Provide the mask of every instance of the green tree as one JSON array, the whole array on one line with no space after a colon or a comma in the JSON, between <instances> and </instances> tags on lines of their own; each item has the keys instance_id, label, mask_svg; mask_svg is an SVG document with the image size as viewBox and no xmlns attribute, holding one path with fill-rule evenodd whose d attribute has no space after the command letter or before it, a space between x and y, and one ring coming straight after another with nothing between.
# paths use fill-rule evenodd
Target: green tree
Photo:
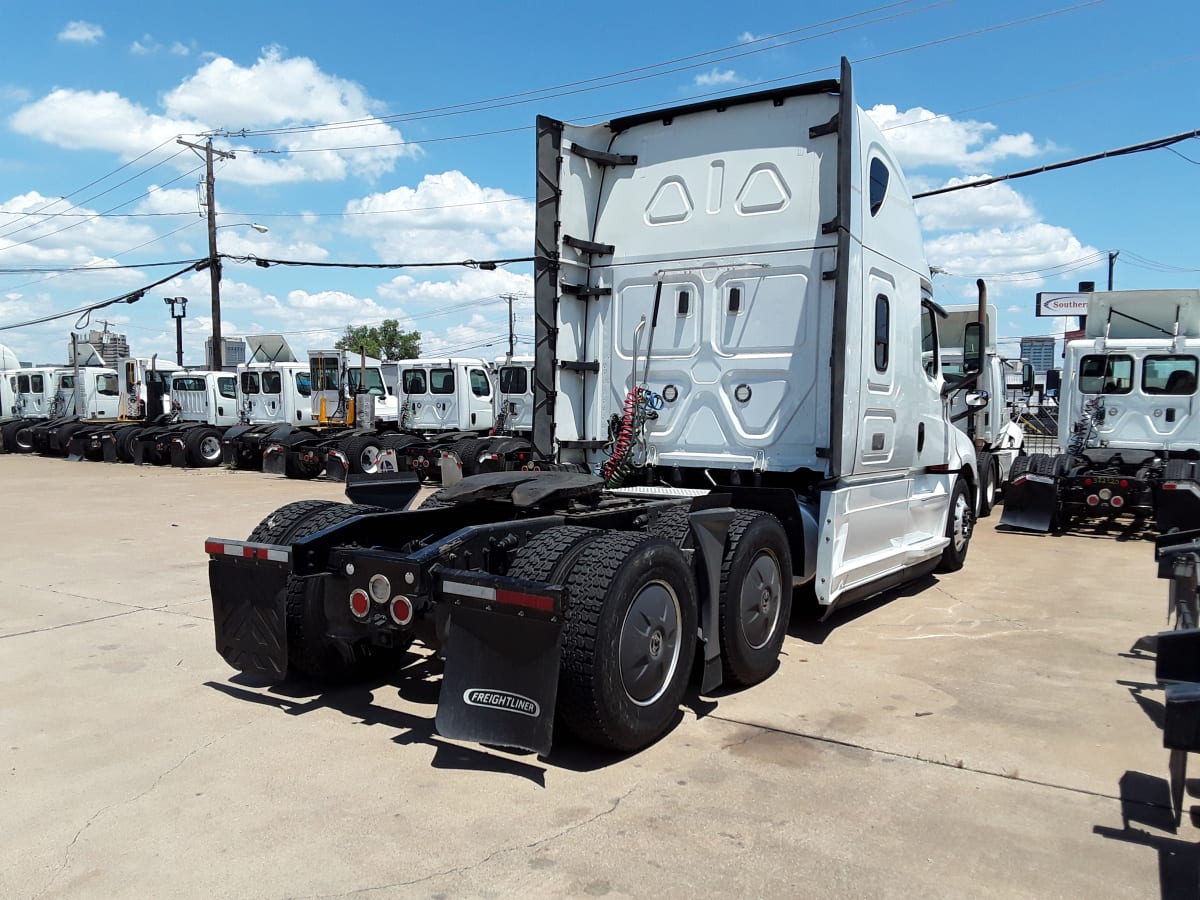
<instances>
[{"instance_id":1,"label":"green tree","mask_svg":"<svg viewBox=\"0 0 1200 900\"><path fill-rule=\"evenodd\" d=\"M347 326L344 334L336 343L335 348L357 352L365 346L367 356L391 360L420 358L420 333L416 331L405 331L400 328L398 320L387 319L377 326Z\"/></svg>"}]
</instances>

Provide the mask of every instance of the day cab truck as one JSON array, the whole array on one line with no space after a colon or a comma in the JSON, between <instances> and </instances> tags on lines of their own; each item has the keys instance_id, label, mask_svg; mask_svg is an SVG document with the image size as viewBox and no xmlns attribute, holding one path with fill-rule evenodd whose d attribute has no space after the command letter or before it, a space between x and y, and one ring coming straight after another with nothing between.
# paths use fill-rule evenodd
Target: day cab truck
<instances>
[{"instance_id":1,"label":"day cab truck","mask_svg":"<svg viewBox=\"0 0 1200 900\"><path fill-rule=\"evenodd\" d=\"M312 421L305 424L287 424L274 428L265 442L252 432L234 434L232 441L262 446L262 467L264 472L307 480L326 471L329 475L378 472L383 451L380 435L396 429L399 415L396 399L387 393L380 361L351 351L323 349L309 351L309 403Z\"/></svg>"},{"instance_id":2,"label":"day cab truck","mask_svg":"<svg viewBox=\"0 0 1200 900\"><path fill-rule=\"evenodd\" d=\"M1089 299L1084 338L1066 343L1060 399L1058 454L1031 454L1016 461L1000 525L1039 532L1124 518L1152 522L1161 533L1192 528L1200 521L1200 411L1197 407L1197 374L1200 355L1200 290L1134 290L1093 293Z\"/></svg>"},{"instance_id":3,"label":"day cab truck","mask_svg":"<svg viewBox=\"0 0 1200 900\"><path fill-rule=\"evenodd\" d=\"M1009 400L1008 378L1010 369L1021 374L1021 395L1027 398L1034 390L1034 372L1030 364L1004 358L997 350L995 339L996 307L986 303L986 287L980 280L980 305L946 307L947 317L940 324L939 332L943 369L948 378L975 377L971 390L958 391L951 408L951 420L966 433L976 447L976 467L980 475L976 516L983 519L990 515L999 495L1007 488L1013 464L1024 452L1024 431L1020 423L1016 404ZM967 339L982 343L982 367L974 373L964 372L963 355Z\"/></svg>"},{"instance_id":4,"label":"day cab truck","mask_svg":"<svg viewBox=\"0 0 1200 900\"><path fill-rule=\"evenodd\" d=\"M237 375L222 371L175 371L170 378L170 420L165 424L141 428L132 440L133 463L138 464L148 462L182 467L209 468L219 465L222 460L222 438L226 430L238 422L237 395Z\"/></svg>"},{"instance_id":5,"label":"day cab truck","mask_svg":"<svg viewBox=\"0 0 1200 900\"><path fill-rule=\"evenodd\" d=\"M4 378L10 402L6 401L6 410L13 416L0 424L0 449L9 452L49 452L49 436L62 424L77 421L83 417L103 417L116 415L119 403L118 375L114 369L96 366L44 367L5 373Z\"/></svg>"},{"instance_id":6,"label":"day cab truck","mask_svg":"<svg viewBox=\"0 0 1200 900\"><path fill-rule=\"evenodd\" d=\"M172 375L183 368L171 363L165 363L153 357L127 357L117 362L118 394L116 408L97 416L82 416L56 420L39 425L33 429L35 441L48 452L67 455L70 460L83 459L134 462L134 444L145 427L167 425L171 420L170 384Z\"/></svg>"},{"instance_id":7,"label":"day cab truck","mask_svg":"<svg viewBox=\"0 0 1200 900\"><path fill-rule=\"evenodd\" d=\"M406 467L421 477L437 481L442 479L442 458L447 452L463 464L463 469L477 471L475 463L483 451L484 440L495 424L494 388L487 364L482 359L472 358L444 357L403 360L394 363L396 374L396 394L400 410L398 433L383 438L383 446L396 452L401 467Z\"/></svg>"},{"instance_id":8,"label":"day cab truck","mask_svg":"<svg viewBox=\"0 0 1200 900\"><path fill-rule=\"evenodd\" d=\"M350 504L300 500L269 514L246 539L207 539L217 649L231 667L276 681L295 671L320 680L372 674L393 667L416 639L445 657L436 724L443 737L549 752L555 723L591 744L624 752L643 748L671 729L697 656L702 690L755 684L775 671L796 590L825 614L933 571L959 569L969 550L978 482L975 447L949 420L948 407L960 384L945 379L936 342L940 320L913 203L898 165L878 128L855 104L846 61L838 78L635 114L586 128L539 116L536 124L535 337L532 443L542 469L473 475L409 510L419 485L411 473L348 481Z\"/></svg>"}]
</instances>

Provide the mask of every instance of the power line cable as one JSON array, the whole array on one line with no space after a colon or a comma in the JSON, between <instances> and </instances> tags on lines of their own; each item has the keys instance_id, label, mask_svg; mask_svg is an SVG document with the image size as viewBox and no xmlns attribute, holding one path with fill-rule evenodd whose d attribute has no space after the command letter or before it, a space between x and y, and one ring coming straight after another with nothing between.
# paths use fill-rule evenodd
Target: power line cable
<instances>
[{"instance_id":1,"label":"power line cable","mask_svg":"<svg viewBox=\"0 0 1200 900\"><path fill-rule=\"evenodd\" d=\"M1200 129L1171 136L1068 160L994 177L976 180L918 193L913 195L914 200L971 188L975 188L1075 166L1104 159L1165 148L1188 139L1200 137Z\"/></svg>"}]
</instances>

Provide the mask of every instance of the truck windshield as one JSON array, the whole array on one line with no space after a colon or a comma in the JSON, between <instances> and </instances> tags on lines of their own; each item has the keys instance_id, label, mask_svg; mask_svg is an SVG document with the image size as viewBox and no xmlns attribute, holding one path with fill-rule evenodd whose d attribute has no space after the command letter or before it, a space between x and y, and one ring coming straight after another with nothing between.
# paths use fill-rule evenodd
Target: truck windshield
<instances>
[{"instance_id":1,"label":"truck windshield","mask_svg":"<svg viewBox=\"0 0 1200 900\"><path fill-rule=\"evenodd\" d=\"M1086 394L1126 394L1132 390L1134 361L1132 357L1127 355L1088 355L1081 358L1079 374L1079 390Z\"/></svg>"},{"instance_id":2,"label":"truck windshield","mask_svg":"<svg viewBox=\"0 0 1200 900\"><path fill-rule=\"evenodd\" d=\"M374 396L384 396L386 392L384 387L380 370L376 368L367 368L365 374L365 391ZM351 393L355 394L363 392L359 384L359 380L362 373L359 368L349 368L348 377Z\"/></svg>"},{"instance_id":3,"label":"truck windshield","mask_svg":"<svg viewBox=\"0 0 1200 900\"><path fill-rule=\"evenodd\" d=\"M172 391L179 391L202 392L206 390L205 379L198 377L180 377L174 379L172 385Z\"/></svg>"},{"instance_id":4,"label":"truck windshield","mask_svg":"<svg viewBox=\"0 0 1200 900\"><path fill-rule=\"evenodd\" d=\"M278 371L272 370L267 370L262 373L262 389L263 393L279 394L282 390L282 380L281 375Z\"/></svg>"},{"instance_id":5,"label":"truck windshield","mask_svg":"<svg viewBox=\"0 0 1200 900\"><path fill-rule=\"evenodd\" d=\"M259 377L257 373L251 372L243 372L241 376L241 385L242 393L247 395L259 393Z\"/></svg>"},{"instance_id":6,"label":"truck windshield","mask_svg":"<svg viewBox=\"0 0 1200 900\"><path fill-rule=\"evenodd\" d=\"M59 388L61 390L69 390L74 388L75 381L73 375L60 375Z\"/></svg>"}]
</instances>

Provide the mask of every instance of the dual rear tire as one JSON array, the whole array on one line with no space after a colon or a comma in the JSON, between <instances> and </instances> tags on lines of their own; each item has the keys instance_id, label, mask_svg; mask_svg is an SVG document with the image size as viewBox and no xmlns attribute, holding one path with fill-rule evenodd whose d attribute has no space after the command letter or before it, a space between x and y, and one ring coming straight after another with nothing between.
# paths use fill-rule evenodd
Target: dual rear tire
<instances>
[{"instance_id":1,"label":"dual rear tire","mask_svg":"<svg viewBox=\"0 0 1200 900\"><path fill-rule=\"evenodd\" d=\"M583 741L613 750L632 751L648 746L668 731L677 718L697 649L699 591L692 565L683 554L678 527L659 535L564 526L544 531L520 550L509 576L565 586L564 627L557 707L559 724ZM766 512L739 511L730 526L722 561L719 603L721 661L726 683L738 686L755 684L774 672L790 616L792 568L788 540L780 521Z\"/></svg>"}]
</instances>

